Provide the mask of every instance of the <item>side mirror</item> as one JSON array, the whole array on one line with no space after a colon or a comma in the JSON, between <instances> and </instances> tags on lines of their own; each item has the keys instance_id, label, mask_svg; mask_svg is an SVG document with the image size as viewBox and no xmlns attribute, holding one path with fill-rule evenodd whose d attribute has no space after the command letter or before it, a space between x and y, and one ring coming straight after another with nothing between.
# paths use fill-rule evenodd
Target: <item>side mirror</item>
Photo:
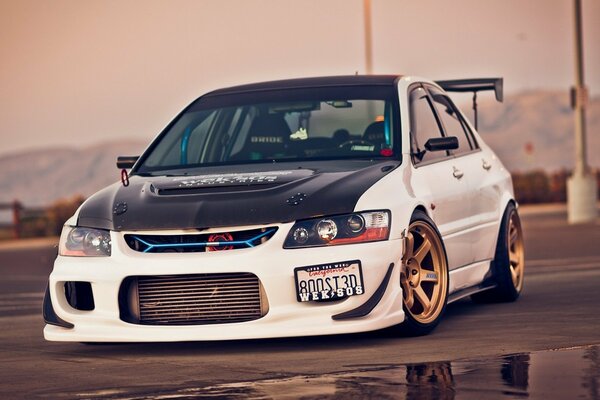
<instances>
[{"instance_id":1,"label":"side mirror","mask_svg":"<svg viewBox=\"0 0 600 400\"><path fill-rule=\"evenodd\" d=\"M139 158L139 156L118 156L117 158L117 162L116 164L119 169L131 169L135 164Z\"/></svg>"},{"instance_id":2,"label":"side mirror","mask_svg":"<svg viewBox=\"0 0 600 400\"><path fill-rule=\"evenodd\" d=\"M458 138L454 136L450 136L446 137L441 137L431 138L426 142L424 146L427 151L433 151L452 150L457 149L459 146Z\"/></svg>"}]
</instances>

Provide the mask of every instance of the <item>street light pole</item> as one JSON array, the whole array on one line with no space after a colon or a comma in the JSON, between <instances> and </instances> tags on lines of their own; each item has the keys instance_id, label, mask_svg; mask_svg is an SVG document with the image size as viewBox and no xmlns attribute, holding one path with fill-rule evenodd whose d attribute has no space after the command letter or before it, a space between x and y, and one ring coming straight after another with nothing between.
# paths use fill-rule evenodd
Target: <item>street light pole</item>
<instances>
[{"instance_id":1,"label":"street light pole","mask_svg":"<svg viewBox=\"0 0 600 400\"><path fill-rule=\"evenodd\" d=\"M584 82L583 49L581 13L581 0L574 0L574 29L575 85L572 89L572 104L575 110L575 168L573 174L567 181L568 219L571 224L591 222L597 218L597 195L598 189L596 179L590 172L586 158L586 121L585 108L588 96Z\"/></svg>"},{"instance_id":2,"label":"street light pole","mask_svg":"<svg viewBox=\"0 0 600 400\"><path fill-rule=\"evenodd\" d=\"M363 0L364 31L365 37L365 72L368 76L373 73L372 57L372 41L371 18L371 4L370 0Z\"/></svg>"}]
</instances>

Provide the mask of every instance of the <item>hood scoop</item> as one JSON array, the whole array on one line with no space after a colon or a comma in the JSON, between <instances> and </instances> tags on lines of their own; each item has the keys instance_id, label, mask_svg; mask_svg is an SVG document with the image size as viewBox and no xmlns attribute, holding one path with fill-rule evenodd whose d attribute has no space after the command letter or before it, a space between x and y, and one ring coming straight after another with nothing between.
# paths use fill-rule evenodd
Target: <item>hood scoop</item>
<instances>
[{"instance_id":1,"label":"hood scoop","mask_svg":"<svg viewBox=\"0 0 600 400\"><path fill-rule=\"evenodd\" d=\"M175 195L196 194L216 192L230 192L243 191L253 189L265 189L277 186L314 175L314 171L307 169L299 169L297 170L271 171L261 172L240 173L185 176L162 178L152 183L150 189L152 193L161 196Z\"/></svg>"}]
</instances>

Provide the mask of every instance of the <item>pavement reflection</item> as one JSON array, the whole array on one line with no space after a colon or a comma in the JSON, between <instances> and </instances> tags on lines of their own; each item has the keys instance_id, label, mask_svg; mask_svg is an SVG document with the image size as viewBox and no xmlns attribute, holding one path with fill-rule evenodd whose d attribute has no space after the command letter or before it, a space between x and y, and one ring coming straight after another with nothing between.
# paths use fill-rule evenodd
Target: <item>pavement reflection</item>
<instances>
[{"instance_id":1,"label":"pavement reflection","mask_svg":"<svg viewBox=\"0 0 600 400\"><path fill-rule=\"evenodd\" d=\"M591 346L513 355L488 359L471 359L446 362L433 362L404 365L400 364L384 365L372 364L348 365L344 371L316 376L305 375L255 381L238 382L199 387L173 388L148 388L148 395L115 389L92 393L78 393L76 397L93 398L130 399L183 399L200 397L210 399L406 399L410 400L439 399L447 400L492 398L497 399L531 398L550 399L600 399L600 345Z\"/></svg>"}]
</instances>

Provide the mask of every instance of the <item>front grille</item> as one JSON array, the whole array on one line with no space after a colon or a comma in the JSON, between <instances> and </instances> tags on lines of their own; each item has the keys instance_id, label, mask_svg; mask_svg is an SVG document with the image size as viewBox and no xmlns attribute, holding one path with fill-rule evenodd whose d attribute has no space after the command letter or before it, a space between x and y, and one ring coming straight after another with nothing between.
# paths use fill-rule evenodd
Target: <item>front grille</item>
<instances>
[{"instance_id":1,"label":"front grille","mask_svg":"<svg viewBox=\"0 0 600 400\"><path fill-rule=\"evenodd\" d=\"M277 231L277 227L270 227L250 230L204 234L155 235L129 234L125 234L125 240L129 247L134 250L145 253L200 252L229 250L255 247L268 241Z\"/></svg>"},{"instance_id":2,"label":"front grille","mask_svg":"<svg viewBox=\"0 0 600 400\"><path fill-rule=\"evenodd\" d=\"M195 325L242 322L258 319L266 314L268 307L258 277L249 273L228 273L226 274L204 274L161 276L144 276L129 278L124 283L125 288L122 292L125 304L121 303L121 316L125 321L143 324L166 325Z\"/></svg>"}]
</instances>

